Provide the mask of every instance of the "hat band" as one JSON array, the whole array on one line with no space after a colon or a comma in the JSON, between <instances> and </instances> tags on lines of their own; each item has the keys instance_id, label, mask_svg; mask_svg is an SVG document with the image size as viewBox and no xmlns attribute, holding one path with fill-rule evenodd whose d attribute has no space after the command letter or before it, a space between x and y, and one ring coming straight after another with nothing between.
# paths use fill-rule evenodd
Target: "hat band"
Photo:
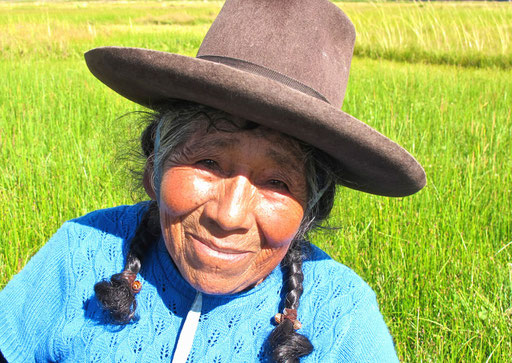
<instances>
[{"instance_id":1,"label":"hat band","mask_svg":"<svg viewBox=\"0 0 512 363\"><path fill-rule=\"evenodd\" d=\"M226 65L237 69L243 71L262 76L274 80L303 93L329 103L329 102L323 95L312 88L296 80L276 71L250 62L239 59L227 57L210 55L196 56L196 58L202 59Z\"/></svg>"}]
</instances>

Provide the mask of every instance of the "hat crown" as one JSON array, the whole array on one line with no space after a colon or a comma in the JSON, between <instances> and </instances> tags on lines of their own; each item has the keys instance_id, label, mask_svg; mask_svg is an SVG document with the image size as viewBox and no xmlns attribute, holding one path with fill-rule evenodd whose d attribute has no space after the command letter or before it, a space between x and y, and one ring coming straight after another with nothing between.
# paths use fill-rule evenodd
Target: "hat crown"
<instances>
[{"instance_id":1,"label":"hat crown","mask_svg":"<svg viewBox=\"0 0 512 363\"><path fill-rule=\"evenodd\" d=\"M198 52L197 57L222 57L235 59L262 67L296 81L321 94L331 105L340 108L342 105L347 83L355 39L354 26L348 18L338 7L327 0L227 0L224 6L208 32Z\"/></svg>"}]
</instances>

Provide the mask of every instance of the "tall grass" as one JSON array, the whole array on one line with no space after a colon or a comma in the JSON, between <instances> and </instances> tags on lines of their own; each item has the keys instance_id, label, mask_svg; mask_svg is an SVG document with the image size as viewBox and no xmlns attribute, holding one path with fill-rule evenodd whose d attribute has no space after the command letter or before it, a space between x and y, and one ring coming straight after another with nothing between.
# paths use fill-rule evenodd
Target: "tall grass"
<instances>
[{"instance_id":1,"label":"tall grass","mask_svg":"<svg viewBox=\"0 0 512 363\"><path fill-rule=\"evenodd\" d=\"M177 49L181 54L193 55L206 31L220 9L222 2L216 1L173 1L169 2L88 3L84 2L49 3L0 3L0 27L3 35L0 39L0 57L14 60L18 57L65 57L80 58L85 50L105 44L143 47L164 50ZM355 50L356 55L374 58L437 64L450 64L475 67L494 66L506 69L512 67L512 7L506 3L474 2L455 3L447 2L412 2L404 3L372 2L368 3L337 3L348 15L355 25L358 34Z\"/></svg>"},{"instance_id":2,"label":"tall grass","mask_svg":"<svg viewBox=\"0 0 512 363\"><path fill-rule=\"evenodd\" d=\"M510 59L510 8L503 4L435 4L339 3L357 25L358 37L347 94L343 109L405 146L424 165L428 178L427 188L412 197L393 199L369 195L341 188L329 223L341 229L316 233L312 239L334 257L357 271L374 289L403 361L471 362L476 361L506 362L512 355L512 154L512 89ZM107 89L88 72L82 58L83 52L97 45L139 46L193 55L220 6L219 2L148 3L102 3L0 4L0 249L0 288L13 276L64 221L97 209L131 202L142 195L131 191L129 169L136 165L120 157L135 144L125 142L137 138L142 126L131 117L117 118L123 113L141 109ZM473 49L461 39L478 39L480 49ZM408 59L410 64L368 58ZM413 63L454 63L458 66ZM440 51L447 53L444 59L435 57ZM503 33L485 31L501 27ZM459 33L449 30L460 23ZM429 23L437 20L436 31Z\"/></svg>"},{"instance_id":3,"label":"tall grass","mask_svg":"<svg viewBox=\"0 0 512 363\"><path fill-rule=\"evenodd\" d=\"M512 71L474 70L444 66L411 65L355 59L344 109L398 141L417 156L424 166L428 177L428 186L418 194L407 198L391 199L362 194L346 189L340 191L331 224L342 228L336 232L316 235L315 240L339 260L354 268L366 278L376 290L402 357L406 361L478 362L488 360L498 362L510 361L512 354L512 258L512 101Z\"/></svg>"},{"instance_id":4,"label":"tall grass","mask_svg":"<svg viewBox=\"0 0 512 363\"><path fill-rule=\"evenodd\" d=\"M410 2L401 4L391 3L370 3L363 6L359 4L343 4L339 5L349 14L358 32L357 44L355 50L356 55L412 62L424 62L436 64L451 64L480 67L485 66L495 66L509 69L512 65L512 7L507 3L471 2L458 3L452 2Z\"/></svg>"}]
</instances>

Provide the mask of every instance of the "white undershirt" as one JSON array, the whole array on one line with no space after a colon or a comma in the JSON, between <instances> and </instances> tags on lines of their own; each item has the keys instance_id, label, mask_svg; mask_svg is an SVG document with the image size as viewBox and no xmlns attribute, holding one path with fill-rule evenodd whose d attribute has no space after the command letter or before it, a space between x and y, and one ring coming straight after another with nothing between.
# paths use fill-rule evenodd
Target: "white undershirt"
<instances>
[{"instance_id":1,"label":"white undershirt","mask_svg":"<svg viewBox=\"0 0 512 363\"><path fill-rule=\"evenodd\" d=\"M193 303L188 313L184 324L179 336L179 339L177 345L176 350L173 357L172 363L185 363L188 357L191 350L194 338L198 325L202 307L202 294L199 292L197 292Z\"/></svg>"}]
</instances>

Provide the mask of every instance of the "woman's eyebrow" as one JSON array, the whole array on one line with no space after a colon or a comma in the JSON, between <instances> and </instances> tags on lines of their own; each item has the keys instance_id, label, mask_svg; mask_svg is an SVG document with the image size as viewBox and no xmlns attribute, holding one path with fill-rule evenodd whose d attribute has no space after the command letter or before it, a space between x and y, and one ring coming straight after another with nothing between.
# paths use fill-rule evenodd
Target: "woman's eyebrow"
<instances>
[{"instance_id":1,"label":"woman's eyebrow","mask_svg":"<svg viewBox=\"0 0 512 363\"><path fill-rule=\"evenodd\" d=\"M239 140L235 139L221 138L201 138L188 147L192 147L198 149L223 149L228 148L234 145L239 143Z\"/></svg>"},{"instance_id":2,"label":"woman's eyebrow","mask_svg":"<svg viewBox=\"0 0 512 363\"><path fill-rule=\"evenodd\" d=\"M303 170L303 166L301 162L299 157L295 155L288 152L283 152L282 150L275 148L271 148L266 152L267 156L273 160L277 164L280 166L285 166L293 173L299 173Z\"/></svg>"},{"instance_id":3,"label":"woman's eyebrow","mask_svg":"<svg viewBox=\"0 0 512 363\"><path fill-rule=\"evenodd\" d=\"M270 158L274 163L281 167L285 167L293 173L300 173L303 169L300 157L287 151L283 150L279 147L271 147L266 152L266 156ZM192 147L196 152L200 152L204 150L218 150L230 148L240 143L240 140L224 136L221 136L217 138L200 138L187 148L189 151Z\"/></svg>"}]
</instances>

